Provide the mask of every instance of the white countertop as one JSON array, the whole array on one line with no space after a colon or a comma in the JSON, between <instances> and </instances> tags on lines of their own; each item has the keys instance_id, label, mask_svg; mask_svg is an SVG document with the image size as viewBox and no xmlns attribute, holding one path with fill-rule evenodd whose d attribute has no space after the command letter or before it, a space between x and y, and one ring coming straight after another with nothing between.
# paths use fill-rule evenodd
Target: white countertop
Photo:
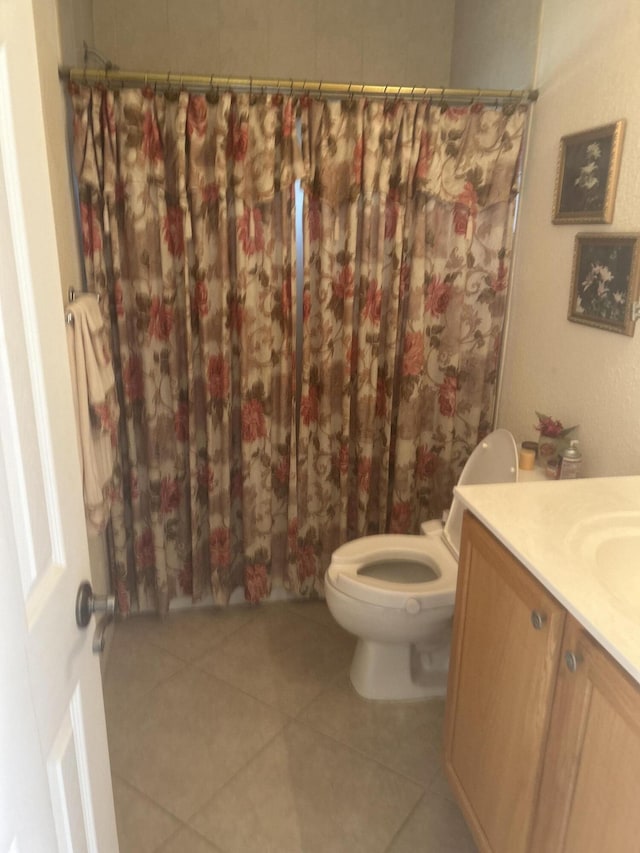
<instances>
[{"instance_id":1,"label":"white countertop","mask_svg":"<svg viewBox=\"0 0 640 853\"><path fill-rule=\"evenodd\" d=\"M460 486L455 491L459 498L636 680L640 683L640 476L553 481L527 481L516 483Z\"/></svg>"}]
</instances>

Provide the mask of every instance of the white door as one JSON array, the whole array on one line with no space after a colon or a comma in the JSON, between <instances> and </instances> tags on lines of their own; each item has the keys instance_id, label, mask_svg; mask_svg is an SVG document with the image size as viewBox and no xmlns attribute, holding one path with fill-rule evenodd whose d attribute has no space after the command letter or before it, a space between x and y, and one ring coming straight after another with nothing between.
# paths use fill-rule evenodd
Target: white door
<instances>
[{"instance_id":1,"label":"white door","mask_svg":"<svg viewBox=\"0 0 640 853\"><path fill-rule=\"evenodd\" d=\"M57 254L39 83L32 4L26 0L0 0L0 853L47 853L53 851L118 853L98 658L91 653L94 618L87 629L79 630L75 621L75 596L81 580L88 579L89 568Z\"/></svg>"}]
</instances>

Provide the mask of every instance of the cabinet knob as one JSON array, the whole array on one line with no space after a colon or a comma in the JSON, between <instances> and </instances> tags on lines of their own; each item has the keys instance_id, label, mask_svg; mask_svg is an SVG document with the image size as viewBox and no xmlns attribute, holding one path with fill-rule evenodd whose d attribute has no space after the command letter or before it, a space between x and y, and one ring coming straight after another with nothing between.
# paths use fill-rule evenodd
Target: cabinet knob
<instances>
[{"instance_id":1,"label":"cabinet knob","mask_svg":"<svg viewBox=\"0 0 640 853\"><path fill-rule=\"evenodd\" d=\"M531 621L532 625L535 630L541 630L546 622L547 620L546 615L534 609L531 613Z\"/></svg>"},{"instance_id":2,"label":"cabinet knob","mask_svg":"<svg viewBox=\"0 0 640 853\"><path fill-rule=\"evenodd\" d=\"M577 670L580 659L578 655L571 651L565 651L565 663L569 671L573 673Z\"/></svg>"}]
</instances>

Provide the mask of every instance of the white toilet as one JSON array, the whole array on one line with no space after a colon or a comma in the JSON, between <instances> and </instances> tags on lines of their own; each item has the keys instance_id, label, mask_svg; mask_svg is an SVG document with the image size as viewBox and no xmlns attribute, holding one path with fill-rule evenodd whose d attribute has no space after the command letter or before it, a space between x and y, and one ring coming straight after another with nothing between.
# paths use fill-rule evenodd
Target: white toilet
<instances>
[{"instance_id":1,"label":"white toilet","mask_svg":"<svg viewBox=\"0 0 640 853\"><path fill-rule=\"evenodd\" d=\"M451 623L454 605L463 508L455 496L446 523L427 521L422 526L423 536L388 534L368 536L346 543L335 551L325 577L325 595L329 610L342 628L359 637L349 675L356 691L365 698L380 700L416 700L445 695L449 654ZM460 476L459 485L517 481L517 447L510 431L499 429L487 436L473 451Z\"/></svg>"}]
</instances>

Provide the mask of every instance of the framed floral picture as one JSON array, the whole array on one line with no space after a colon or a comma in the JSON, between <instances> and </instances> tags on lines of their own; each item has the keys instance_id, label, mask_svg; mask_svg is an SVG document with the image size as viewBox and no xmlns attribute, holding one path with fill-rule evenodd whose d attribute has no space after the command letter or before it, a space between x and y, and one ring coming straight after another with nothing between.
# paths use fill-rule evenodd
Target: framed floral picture
<instances>
[{"instance_id":1,"label":"framed floral picture","mask_svg":"<svg viewBox=\"0 0 640 853\"><path fill-rule=\"evenodd\" d=\"M553 223L612 223L615 197L625 125L624 119L614 123L579 133L562 137L556 180L553 219Z\"/></svg>"},{"instance_id":2,"label":"framed floral picture","mask_svg":"<svg viewBox=\"0 0 640 853\"><path fill-rule=\"evenodd\" d=\"M638 234L603 234L583 233L576 236L574 254L571 295L568 318L572 321L631 336L634 334L633 305L638 299L639 290L638 267Z\"/></svg>"}]
</instances>

